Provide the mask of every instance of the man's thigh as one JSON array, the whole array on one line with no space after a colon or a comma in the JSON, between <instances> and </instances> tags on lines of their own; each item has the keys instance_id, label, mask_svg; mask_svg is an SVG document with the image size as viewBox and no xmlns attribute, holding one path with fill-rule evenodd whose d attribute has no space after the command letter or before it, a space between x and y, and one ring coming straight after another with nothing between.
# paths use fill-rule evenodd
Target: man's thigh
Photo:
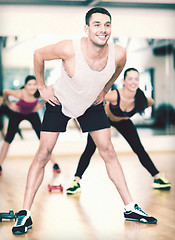
<instances>
[{"instance_id":1,"label":"man's thigh","mask_svg":"<svg viewBox=\"0 0 175 240\"><path fill-rule=\"evenodd\" d=\"M49 152L51 152L53 149L57 141L59 134L59 132L49 132L41 131L40 136L40 149L43 149Z\"/></svg>"}]
</instances>

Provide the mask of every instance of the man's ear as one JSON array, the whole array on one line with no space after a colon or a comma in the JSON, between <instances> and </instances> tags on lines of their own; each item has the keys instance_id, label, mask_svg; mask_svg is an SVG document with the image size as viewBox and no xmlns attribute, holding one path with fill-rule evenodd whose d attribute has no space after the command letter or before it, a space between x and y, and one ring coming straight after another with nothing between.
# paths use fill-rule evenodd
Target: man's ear
<instances>
[{"instance_id":1,"label":"man's ear","mask_svg":"<svg viewBox=\"0 0 175 240\"><path fill-rule=\"evenodd\" d=\"M85 25L84 28L85 33L88 35L89 33L89 26L87 25Z\"/></svg>"}]
</instances>

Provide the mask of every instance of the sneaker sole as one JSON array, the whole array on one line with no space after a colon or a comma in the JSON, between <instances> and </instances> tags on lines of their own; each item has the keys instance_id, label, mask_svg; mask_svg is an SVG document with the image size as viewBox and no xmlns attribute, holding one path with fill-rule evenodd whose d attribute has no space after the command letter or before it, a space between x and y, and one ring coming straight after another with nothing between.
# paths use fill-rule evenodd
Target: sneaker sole
<instances>
[{"instance_id":1,"label":"sneaker sole","mask_svg":"<svg viewBox=\"0 0 175 240\"><path fill-rule=\"evenodd\" d=\"M14 233L12 234L16 235L20 235L24 234L28 232L28 230L32 228L32 225L31 225L27 227L26 228L25 230L27 231L23 232L17 231Z\"/></svg>"},{"instance_id":2,"label":"sneaker sole","mask_svg":"<svg viewBox=\"0 0 175 240\"><path fill-rule=\"evenodd\" d=\"M146 222L148 221L144 222L146 221L141 221L137 219L125 218L125 220L129 221L133 221L147 224L156 224L157 222L157 220L156 220L153 222Z\"/></svg>"},{"instance_id":3,"label":"sneaker sole","mask_svg":"<svg viewBox=\"0 0 175 240\"><path fill-rule=\"evenodd\" d=\"M162 190L170 190L171 189L171 185L164 186L158 185L153 185L154 190L155 189Z\"/></svg>"},{"instance_id":4,"label":"sneaker sole","mask_svg":"<svg viewBox=\"0 0 175 240\"><path fill-rule=\"evenodd\" d=\"M69 195L73 195L79 193L81 193L81 190L80 189L73 192L69 191L66 192L68 196Z\"/></svg>"}]
</instances>

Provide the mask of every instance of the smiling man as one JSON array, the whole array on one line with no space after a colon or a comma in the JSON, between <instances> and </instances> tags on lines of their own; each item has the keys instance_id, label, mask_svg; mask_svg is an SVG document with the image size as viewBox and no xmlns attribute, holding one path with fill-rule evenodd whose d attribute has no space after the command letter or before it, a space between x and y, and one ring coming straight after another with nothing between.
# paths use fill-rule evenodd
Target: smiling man
<instances>
[{"instance_id":1,"label":"smiling man","mask_svg":"<svg viewBox=\"0 0 175 240\"><path fill-rule=\"evenodd\" d=\"M156 219L144 213L134 202L128 190L124 175L111 141L110 126L107 116L104 111L103 102L104 97L121 72L126 62L126 54L124 49L120 46L112 43L108 43L111 33L111 15L105 8L93 8L86 13L86 24L84 29L87 37L77 40L65 40L36 50L34 54L34 67L38 88L42 97L46 102L46 109L41 130L40 146L30 167L29 171L24 199L23 210L19 211L16 222L12 230L13 234L22 234L28 231L32 226L32 222L30 212L35 196L43 180L44 174L44 169L50 157L50 155L55 145L60 132L65 132L68 121L72 118L77 118L83 132L89 132L98 149L100 155L105 163L108 175L113 182L121 197L125 206L128 220L132 220L150 223L157 223ZM46 86L44 78L44 62L61 58L62 62L62 71L61 76L55 84L51 86Z\"/></svg>"}]
</instances>

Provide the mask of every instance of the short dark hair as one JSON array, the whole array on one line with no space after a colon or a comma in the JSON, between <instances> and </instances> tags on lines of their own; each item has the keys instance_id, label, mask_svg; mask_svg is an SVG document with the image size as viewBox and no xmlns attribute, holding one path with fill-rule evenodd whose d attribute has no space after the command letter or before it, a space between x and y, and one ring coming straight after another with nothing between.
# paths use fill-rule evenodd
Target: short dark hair
<instances>
[{"instance_id":1,"label":"short dark hair","mask_svg":"<svg viewBox=\"0 0 175 240\"><path fill-rule=\"evenodd\" d=\"M86 25L89 25L90 19L92 15L92 14L97 13L105 14L109 16L110 18L110 22L112 19L111 14L104 8L98 7L96 7L91 9L86 13L85 20Z\"/></svg>"}]
</instances>

